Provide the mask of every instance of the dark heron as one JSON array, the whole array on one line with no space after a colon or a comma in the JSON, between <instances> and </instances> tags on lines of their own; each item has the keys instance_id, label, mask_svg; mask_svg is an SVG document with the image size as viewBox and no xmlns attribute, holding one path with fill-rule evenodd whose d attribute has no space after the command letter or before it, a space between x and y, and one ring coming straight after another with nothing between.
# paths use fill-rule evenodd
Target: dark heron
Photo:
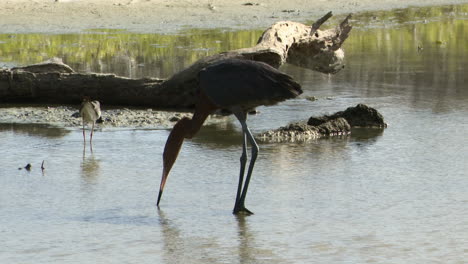
<instances>
[{"instance_id":1,"label":"dark heron","mask_svg":"<svg viewBox=\"0 0 468 264\"><path fill-rule=\"evenodd\" d=\"M85 96L83 99L81 106L79 111L82 118L83 126L83 137L84 143L86 142L85 137L85 127L86 123L90 123L92 124L90 136L90 146L92 142L92 140L94 127L96 123L97 120L101 117L101 113L100 104L99 102L95 100L91 101L89 97Z\"/></svg>"},{"instance_id":2,"label":"dark heron","mask_svg":"<svg viewBox=\"0 0 468 264\"><path fill-rule=\"evenodd\" d=\"M243 138L243 148L240 160L240 173L235 204L233 213L253 214L245 206L245 200L251 176L259 148L246 123L247 113L254 108L260 105L272 105L285 100L296 97L302 93L301 86L290 77L265 63L247 60L233 59L226 59L202 69L199 74L199 92L194 113L191 119L186 117L178 121L174 126L167 140L163 155L163 171L157 203L158 207L168 175L176 159L185 138L192 138L199 130L208 116L219 109L227 110L235 115L242 126ZM251 157L246 177L244 183L244 175L247 159L247 140L251 146Z\"/></svg>"}]
</instances>

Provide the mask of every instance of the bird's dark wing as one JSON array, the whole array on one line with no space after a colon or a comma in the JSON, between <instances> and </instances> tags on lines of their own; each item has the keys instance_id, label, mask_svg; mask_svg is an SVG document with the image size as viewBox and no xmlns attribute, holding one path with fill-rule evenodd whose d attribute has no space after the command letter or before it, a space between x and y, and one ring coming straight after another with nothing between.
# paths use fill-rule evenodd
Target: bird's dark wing
<instances>
[{"instance_id":1,"label":"bird's dark wing","mask_svg":"<svg viewBox=\"0 0 468 264\"><path fill-rule=\"evenodd\" d=\"M271 105L287 99L293 98L302 93L300 85L292 79L292 77L264 63L255 61L234 59L227 59L207 67L200 72L199 79L201 91L205 93L212 102L221 108L227 108L235 106L239 106L245 109L250 109L260 105Z\"/></svg>"}]
</instances>

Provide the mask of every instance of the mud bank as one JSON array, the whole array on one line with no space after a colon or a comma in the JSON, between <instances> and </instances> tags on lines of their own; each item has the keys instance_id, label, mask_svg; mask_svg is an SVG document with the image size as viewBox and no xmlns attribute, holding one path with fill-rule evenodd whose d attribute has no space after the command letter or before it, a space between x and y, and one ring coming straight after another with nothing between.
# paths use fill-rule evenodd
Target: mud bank
<instances>
[{"instance_id":1,"label":"mud bank","mask_svg":"<svg viewBox=\"0 0 468 264\"><path fill-rule=\"evenodd\" d=\"M0 123L37 124L46 124L58 127L81 127L82 122L78 112L78 108L73 106L13 106L0 108ZM191 113L187 113L166 111L158 111L151 109L143 109L117 108L115 109L106 109L102 110L102 123L97 125L102 128L134 128L157 129L163 129L170 128L180 119L185 116L191 116ZM207 122L219 122L225 118L213 115Z\"/></svg>"}]
</instances>

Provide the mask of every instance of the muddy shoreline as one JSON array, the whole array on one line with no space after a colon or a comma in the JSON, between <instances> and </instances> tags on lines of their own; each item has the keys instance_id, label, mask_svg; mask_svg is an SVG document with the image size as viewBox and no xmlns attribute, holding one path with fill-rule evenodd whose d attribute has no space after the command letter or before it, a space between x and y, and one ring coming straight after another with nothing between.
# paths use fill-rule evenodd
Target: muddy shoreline
<instances>
[{"instance_id":1,"label":"muddy shoreline","mask_svg":"<svg viewBox=\"0 0 468 264\"><path fill-rule=\"evenodd\" d=\"M102 109L102 123L96 124L100 128L125 128L148 129L165 129L170 128L179 120L184 117L191 117L191 112L161 111L149 108L143 109L121 107L123 108ZM7 124L42 124L58 127L65 127L70 128L83 126L78 110L78 106L31 106L26 105L22 106L0 107L0 123ZM207 123L223 122L226 117L216 115L208 118Z\"/></svg>"}]
</instances>

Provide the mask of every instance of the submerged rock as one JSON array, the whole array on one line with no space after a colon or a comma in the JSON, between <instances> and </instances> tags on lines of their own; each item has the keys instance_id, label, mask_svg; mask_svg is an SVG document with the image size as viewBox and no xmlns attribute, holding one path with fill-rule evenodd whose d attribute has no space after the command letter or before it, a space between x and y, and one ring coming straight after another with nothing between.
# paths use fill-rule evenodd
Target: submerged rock
<instances>
[{"instance_id":1,"label":"submerged rock","mask_svg":"<svg viewBox=\"0 0 468 264\"><path fill-rule=\"evenodd\" d=\"M338 135L347 134L350 132L351 128L350 124L347 121L347 120L341 117L337 117L339 118L332 119L325 122L317 126L321 135Z\"/></svg>"},{"instance_id":2,"label":"submerged rock","mask_svg":"<svg viewBox=\"0 0 468 264\"><path fill-rule=\"evenodd\" d=\"M317 127L307 125L307 122L299 122L297 123L293 123L275 130L270 130L257 135L256 134L256 138L262 141L287 141L291 142L298 141L304 141L317 138L320 136L319 132Z\"/></svg>"},{"instance_id":3,"label":"submerged rock","mask_svg":"<svg viewBox=\"0 0 468 264\"><path fill-rule=\"evenodd\" d=\"M345 119L351 127L366 127L383 128L387 127L383 117L377 110L364 104L359 104L355 107L350 107L343 111L338 112L330 116L325 116L318 118L311 117L308 122L309 125L316 125L319 120L327 121L341 117Z\"/></svg>"},{"instance_id":4,"label":"submerged rock","mask_svg":"<svg viewBox=\"0 0 468 264\"><path fill-rule=\"evenodd\" d=\"M304 141L318 138L324 136L346 135L351 133L351 127L360 127L383 128L387 127L382 115L375 109L363 104L359 104L355 107L349 107L344 111L340 111L332 115L326 115L318 117L310 117L308 121L305 121L293 123L275 130L270 130L257 135L255 137L262 141L286 141L290 142L297 141Z\"/></svg>"}]
</instances>

